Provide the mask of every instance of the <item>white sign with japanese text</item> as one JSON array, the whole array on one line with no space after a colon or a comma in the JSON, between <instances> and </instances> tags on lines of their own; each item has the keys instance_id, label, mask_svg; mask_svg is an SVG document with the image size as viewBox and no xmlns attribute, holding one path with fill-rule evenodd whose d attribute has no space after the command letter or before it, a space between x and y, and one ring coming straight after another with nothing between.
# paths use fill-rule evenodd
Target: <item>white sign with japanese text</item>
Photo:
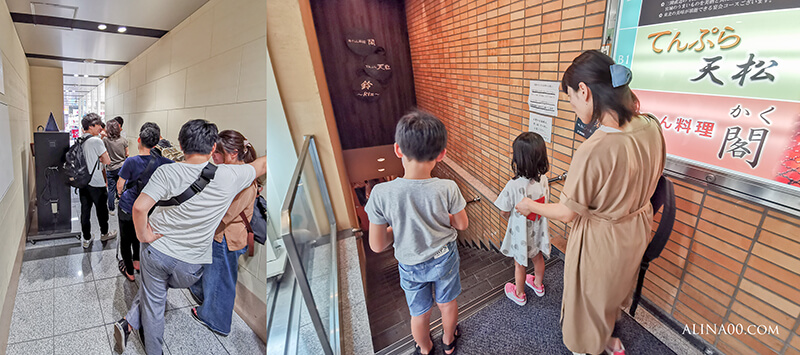
<instances>
[{"instance_id":1,"label":"white sign with japanese text","mask_svg":"<svg viewBox=\"0 0 800 355\"><path fill-rule=\"evenodd\" d=\"M545 142L551 143L552 127L552 123L553 119L550 117L537 114L531 112L529 120L529 131L537 133L542 136Z\"/></svg>"},{"instance_id":2,"label":"white sign with japanese text","mask_svg":"<svg viewBox=\"0 0 800 355\"><path fill-rule=\"evenodd\" d=\"M528 101L530 111L545 115L557 116L558 112L558 108L557 106L559 94L559 89L560 83L555 81L530 80L529 98Z\"/></svg>"}]
</instances>

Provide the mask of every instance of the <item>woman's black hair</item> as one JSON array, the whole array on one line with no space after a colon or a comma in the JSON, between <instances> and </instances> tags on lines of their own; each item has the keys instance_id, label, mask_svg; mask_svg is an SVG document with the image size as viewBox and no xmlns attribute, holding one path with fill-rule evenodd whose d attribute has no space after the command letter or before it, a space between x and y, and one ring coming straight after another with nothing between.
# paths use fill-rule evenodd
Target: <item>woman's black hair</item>
<instances>
[{"instance_id":1,"label":"woman's black hair","mask_svg":"<svg viewBox=\"0 0 800 355\"><path fill-rule=\"evenodd\" d=\"M612 58L595 50L589 50L575 58L562 77L561 90L566 94L568 86L575 91L579 91L579 83L584 82L590 90L593 98L593 112L589 126L595 124L605 112L610 111L616 114L620 128L630 121L634 116L639 115L639 101L627 84L614 88L612 84L610 66L615 64Z\"/></svg>"},{"instance_id":2,"label":"woman's black hair","mask_svg":"<svg viewBox=\"0 0 800 355\"><path fill-rule=\"evenodd\" d=\"M515 174L514 179L521 177L527 178L539 182L540 176L545 174L549 169L549 162L547 156L547 151L545 143L543 139L539 134L532 132L524 132L515 139L512 146L513 151L512 164L512 170Z\"/></svg>"}]
</instances>

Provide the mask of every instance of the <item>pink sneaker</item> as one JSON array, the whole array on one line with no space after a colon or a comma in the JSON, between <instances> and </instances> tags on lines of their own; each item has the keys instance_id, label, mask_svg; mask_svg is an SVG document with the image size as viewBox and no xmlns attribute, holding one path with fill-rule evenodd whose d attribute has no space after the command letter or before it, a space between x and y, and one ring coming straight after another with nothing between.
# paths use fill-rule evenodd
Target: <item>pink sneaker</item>
<instances>
[{"instance_id":1,"label":"pink sneaker","mask_svg":"<svg viewBox=\"0 0 800 355\"><path fill-rule=\"evenodd\" d=\"M516 294L516 288L515 284L511 283L506 283L505 286L505 293L508 298L517 304L521 306L523 306L527 303L526 297L523 293L523 298L519 298Z\"/></svg>"},{"instance_id":2,"label":"pink sneaker","mask_svg":"<svg viewBox=\"0 0 800 355\"><path fill-rule=\"evenodd\" d=\"M625 355L625 350L624 346L621 345L623 344L619 344L623 347L619 350L615 351L608 347L607 346L605 350L607 354L612 355Z\"/></svg>"},{"instance_id":3,"label":"pink sneaker","mask_svg":"<svg viewBox=\"0 0 800 355\"><path fill-rule=\"evenodd\" d=\"M538 297L543 297L545 294L545 289L543 284L541 288L536 288L535 285L534 281L536 276L529 274L526 275L526 280L525 282L527 286L531 288Z\"/></svg>"}]
</instances>

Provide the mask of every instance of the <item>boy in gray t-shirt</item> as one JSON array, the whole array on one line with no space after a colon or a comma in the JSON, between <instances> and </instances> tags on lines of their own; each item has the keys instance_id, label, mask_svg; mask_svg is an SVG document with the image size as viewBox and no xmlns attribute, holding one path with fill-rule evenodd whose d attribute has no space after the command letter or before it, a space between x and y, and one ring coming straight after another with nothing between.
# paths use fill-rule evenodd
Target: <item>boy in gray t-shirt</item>
<instances>
[{"instance_id":1,"label":"boy in gray t-shirt","mask_svg":"<svg viewBox=\"0 0 800 355\"><path fill-rule=\"evenodd\" d=\"M429 336L430 312L433 305L432 290L435 294L435 300L442 314L444 351L447 355L455 351L455 342L460 333L457 327L458 313L456 298L461 292L459 270L460 260L455 241L457 237L456 229L465 230L468 225L466 202L454 181L431 178L431 172L437 163L444 158L446 151L447 132L442 122L428 112L412 111L399 120L396 130L395 153L402 161L405 171L404 177L374 186L365 209L370 219L369 242L372 251L381 252L393 243L399 265L400 283L405 293L411 317L412 334L416 343L416 354L428 354L433 352L433 343Z\"/></svg>"}]
</instances>

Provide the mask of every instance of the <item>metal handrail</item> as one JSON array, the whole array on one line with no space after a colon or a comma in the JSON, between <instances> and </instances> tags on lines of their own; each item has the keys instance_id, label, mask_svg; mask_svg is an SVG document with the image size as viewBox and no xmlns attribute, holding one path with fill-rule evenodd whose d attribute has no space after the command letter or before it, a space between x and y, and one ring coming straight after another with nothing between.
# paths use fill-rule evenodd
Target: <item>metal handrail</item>
<instances>
[{"instance_id":1,"label":"metal handrail","mask_svg":"<svg viewBox=\"0 0 800 355\"><path fill-rule=\"evenodd\" d=\"M338 275L338 248L336 235L337 229L331 202L313 135L306 135L290 183L281 211L281 234L285 244L291 267L295 274L298 285L309 312L310 317L319 339L323 350L328 355L337 355L341 353L341 341L340 337L338 303L339 298ZM316 306L308 279L308 275L302 263L292 230L291 214L299 187L304 166L307 157L310 157L330 227L331 261L330 297L331 301L329 323L329 334L326 334L321 317Z\"/></svg>"}]
</instances>

